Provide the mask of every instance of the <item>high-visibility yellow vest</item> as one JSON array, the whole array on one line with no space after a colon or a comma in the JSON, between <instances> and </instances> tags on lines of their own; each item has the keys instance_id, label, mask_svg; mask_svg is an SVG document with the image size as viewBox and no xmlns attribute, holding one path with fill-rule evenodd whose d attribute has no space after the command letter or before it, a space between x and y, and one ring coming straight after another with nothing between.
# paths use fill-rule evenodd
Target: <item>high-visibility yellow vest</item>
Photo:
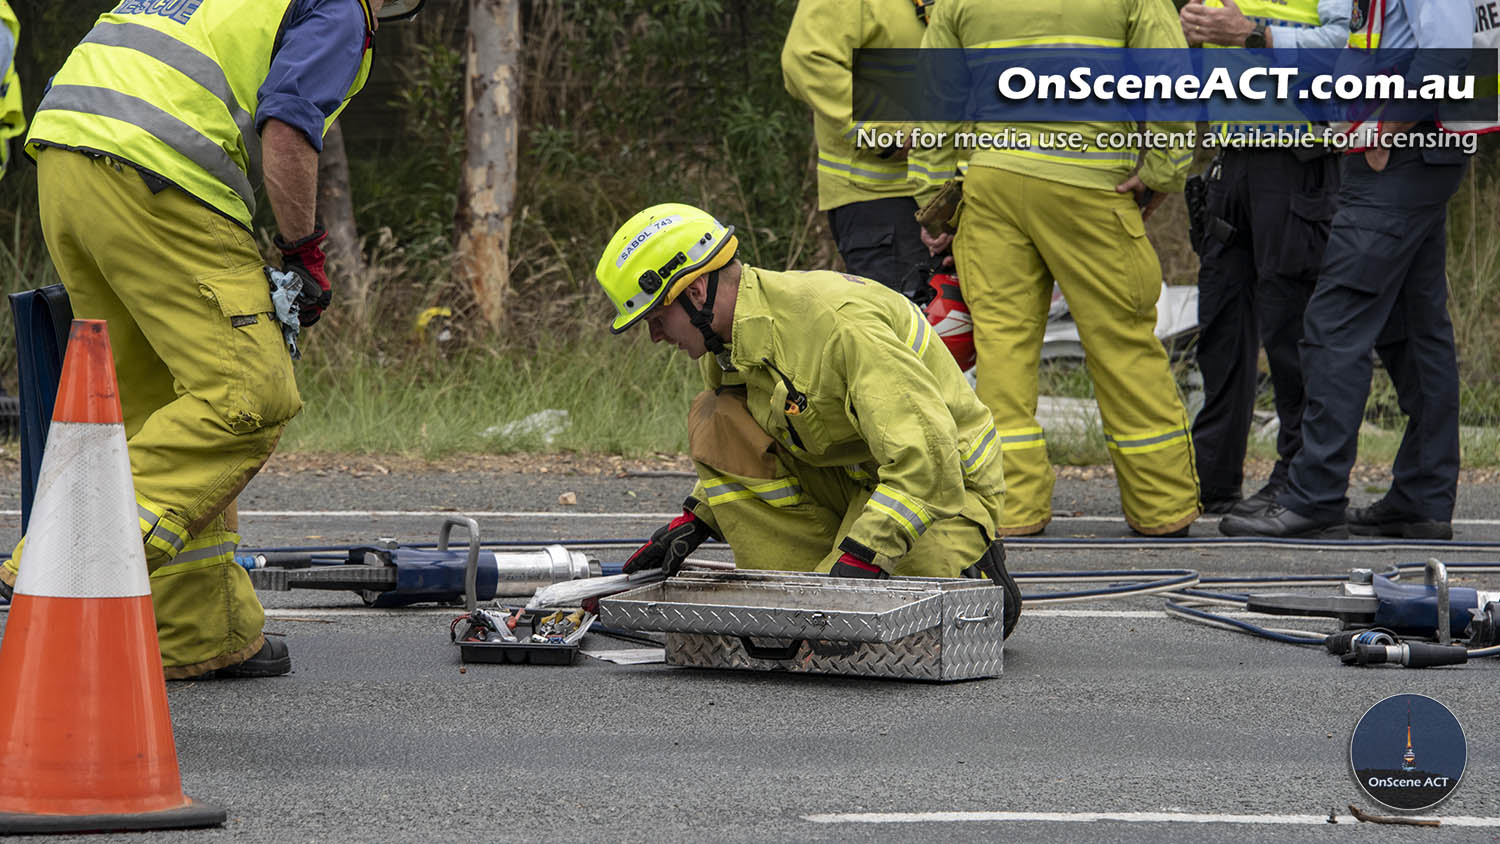
<instances>
[{"instance_id":1,"label":"high-visibility yellow vest","mask_svg":"<svg viewBox=\"0 0 1500 844\"><path fill-rule=\"evenodd\" d=\"M1272 0L1240 0L1237 5L1242 14L1254 22L1272 26L1286 26L1296 28L1315 28L1321 24L1317 0L1287 0L1283 3ZM1223 0L1205 0L1203 4L1207 7L1223 7Z\"/></svg>"},{"instance_id":2,"label":"high-visibility yellow vest","mask_svg":"<svg viewBox=\"0 0 1500 844\"><path fill-rule=\"evenodd\" d=\"M1349 46L1358 49L1367 50L1379 47L1386 10L1386 0L1354 0L1351 12Z\"/></svg>"},{"instance_id":3,"label":"high-visibility yellow vest","mask_svg":"<svg viewBox=\"0 0 1500 844\"><path fill-rule=\"evenodd\" d=\"M163 178L249 229L255 209L253 180L260 179L260 141L253 125L258 99L291 0L126 0L102 15L59 70L37 110L26 146L31 156L41 145L100 152L118 157ZM366 33L362 62L344 103L364 86L370 67L373 20L367 0L359 0L366 16ZM324 132L342 108L325 121Z\"/></svg>"},{"instance_id":4,"label":"high-visibility yellow vest","mask_svg":"<svg viewBox=\"0 0 1500 844\"><path fill-rule=\"evenodd\" d=\"M6 67L0 80L0 176L4 175L8 165L11 139L23 133L25 129L25 120L22 108L22 97L19 79L14 68L14 56L19 53L19 22L6 0L0 0L0 21L9 31L16 45L10 65Z\"/></svg>"},{"instance_id":5,"label":"high-visibility yellow vest","mask_svg":"<svg viewBox=\"0 0 1500 844\"><path fill-rule=\"evenodd\" d=\"M1297 28L1315 28L1321 24L1317 0L1286 0L1282 3L1271 0L1246 0L1237 3L1239 11L1252 21L1269 26L1283 26ZM1283 132L1299 135L1311 132L1312 126L1293 105L1288 104L1284 107L1289 119L1282 121L1215 121L1212 128L1221 135L1228 135L1251 132ZM1205 0L1204 5L1208 7L1223 7L1223 0ZM1206 44L1207 47L1223 47L1226 45Z\"/></svg>"}]
</instances>

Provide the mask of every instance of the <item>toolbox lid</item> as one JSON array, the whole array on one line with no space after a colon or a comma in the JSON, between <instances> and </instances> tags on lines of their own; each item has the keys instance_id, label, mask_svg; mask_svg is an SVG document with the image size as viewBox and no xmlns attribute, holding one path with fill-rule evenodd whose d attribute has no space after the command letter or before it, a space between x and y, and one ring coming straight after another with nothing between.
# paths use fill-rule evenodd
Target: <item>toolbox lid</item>
<instances>
[{"instance_id":1,"label":"toolbox lid","mask_svg":"<svg viewBox=\"0 0 1500 844\"><path fill-rule=\"evenodd\" d=\"M774 572L687 572L668 580L600 600L600 621L604 624L633 630L861 642L892 642L942 623L944 594L957 590L993 588L988 581L967 579L901 578L874 580L835 578L817 574Z\"/></svg>"}]
</instances>

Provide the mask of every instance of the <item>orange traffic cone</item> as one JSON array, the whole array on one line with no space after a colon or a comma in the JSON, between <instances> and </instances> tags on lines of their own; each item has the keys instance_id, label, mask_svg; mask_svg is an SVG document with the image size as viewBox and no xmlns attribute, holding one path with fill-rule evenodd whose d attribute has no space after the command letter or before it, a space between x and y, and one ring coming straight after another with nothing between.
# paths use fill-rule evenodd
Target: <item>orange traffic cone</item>
<instances>
[{"instance_id":1,"label":"orange traffic cone","mask_svg":"<svg viewBox=\"0 0 1500 844\"><path fill-rule=\"evenodd\" d=\"M103 320L74 320L39 479L24 557L0 647L0 834L178 828L222 825L225 810L193 801L182 792L122 418L106 324Z\"/></svg>"}]
</instances>

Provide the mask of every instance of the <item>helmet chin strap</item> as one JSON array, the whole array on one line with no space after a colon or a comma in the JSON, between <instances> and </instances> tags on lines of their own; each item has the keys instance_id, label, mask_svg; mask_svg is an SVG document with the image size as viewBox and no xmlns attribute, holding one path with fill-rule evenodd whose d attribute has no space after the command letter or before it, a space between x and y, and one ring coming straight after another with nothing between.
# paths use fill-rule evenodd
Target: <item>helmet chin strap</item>
<instances>
[{"instance_id":1,"label":"helmet chin strap","mask_svg":"<svg viewBox=\"0 0 1500 844\"><path fill-rule=\"evenodd\" d=\"M692 324L699 330L704 339L707 351L722 359L728 346L719 334L712 328L713 308L718 288L719 270L710 271L707 277L707 288L705 302L701 308L693 306L686 290L676 300L688 315Z\"/></svg>"}]
</instances>

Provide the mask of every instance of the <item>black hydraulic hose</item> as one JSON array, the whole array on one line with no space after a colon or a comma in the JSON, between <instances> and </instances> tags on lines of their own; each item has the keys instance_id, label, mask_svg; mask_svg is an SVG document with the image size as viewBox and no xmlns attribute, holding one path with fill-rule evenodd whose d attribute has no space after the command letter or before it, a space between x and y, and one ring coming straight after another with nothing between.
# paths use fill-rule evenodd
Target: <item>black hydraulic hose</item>
<instances>
[{"instance_id":1,"label":"black hydraulic hose","mask_svg":"<svg viewBox=\"0 0 1500 844\"><path fill-rule=\"evenodd\" d=\"M1284 643L1308 646L1322 646L1325 638L1317 637L1296 636L1275 631L1241 620L1187 606L1181 603L1176 598L1169 598L1166 602L1166 608L1169 614L1176 614L1197 618L1216 625L1227 625L1257 636Z\"/></svg>"}]
</instances>

